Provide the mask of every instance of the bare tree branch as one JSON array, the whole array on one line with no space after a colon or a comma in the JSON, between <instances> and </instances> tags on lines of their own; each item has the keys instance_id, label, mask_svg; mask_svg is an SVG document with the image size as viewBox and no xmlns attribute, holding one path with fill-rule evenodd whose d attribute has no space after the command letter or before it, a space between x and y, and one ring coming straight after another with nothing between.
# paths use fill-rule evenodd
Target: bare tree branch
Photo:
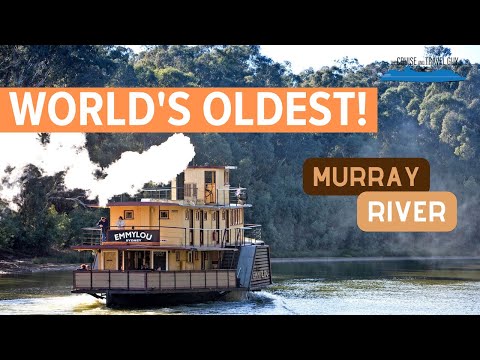
<instances>
[{"instance_id":1,"label":"bare tree branch","mask_svg":"<svg viewBox=\"0 0 480 360\"><path fill-rule=\"evenodd\" d=\"M81 206L86 209L89 208L89 205L85 204L81 199L80 201L80 196L72 198L73 197L66 197L52 196L47 199L49 200L62 200L71 201L75 202Z\"/></svg>"}]
</instances>

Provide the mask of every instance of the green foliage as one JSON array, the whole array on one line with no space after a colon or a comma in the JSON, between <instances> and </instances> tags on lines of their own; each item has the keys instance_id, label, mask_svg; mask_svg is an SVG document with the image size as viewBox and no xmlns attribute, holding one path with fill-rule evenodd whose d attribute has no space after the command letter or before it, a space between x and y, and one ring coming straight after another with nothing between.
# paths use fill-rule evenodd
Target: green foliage
<instances>
[{"instance_id":1,"label":"green foliage","mask_svg":"<svg viewBox=\"0 0 480 360\"><path fill-rule=\"evenodd\" d=\"M149 46L137 56L121 46L0 46L0 86L146 86L165 87L200 86L311 87L376 86L379 94L379 134L190 134L196 153L194 164L237 165L239 169L232 173L231 184L248 187L248 202L255 206L246 213L246 222L263 224L262 235L276 256L326 255L331 256L384 255L435 255L478 254L480 223L476 217L480 204L480 164L478 160L480 140L480 84L479 65L464 61L452 68L467 78L465 82L436 84L380 82L379 78L390 66L386 61L363 65L354 59L343 58L333 66L306 70L298 74L293 74L288 63L280 64L262 55L258 46L186 46L176 45ZM302 188L302 165L307 157L424 157L431 163L431 190L455 192L459 203L458 227L451 234L362 233L356 225L355 197L313 197L305 195ZM42 255L77 243L81 228L95 224L101 210L84 209L76 203L65 199L85 196L84 191L79 189L68 191L63 187L63 174L44 176L36 167L27 167L21 180L22 192L15 201L19 208L18 212L10 211L5 203L0 202L0 248ZM87 146L92 160L104 167L117 160L124 151L143 151L166 140L170 134L117 134L87 134ZM426 48L426 56L450 56L450 49L439 46ZM39 134L39 140L48 142L48 134Z\"/></svg>"},{"instance_id":2,"label":"green foliage","mask_svg":"<svg viewBox=\"0 0 480 360\"><path fill-rule=\"evenodd\" d=\"M18 235L19 226L17 214L9 209L7 203L1 200L0 201L0 249L11 249Z\"/></svg>"},{"instance_id":3,"label":"green foliage","mask_svg":"<svg viewBox=\"0 0 480 360\"><path fill-rule=\"evenodd\" d=\"M66 191L63 184L63 172L58 173L54 176L43 176L41 170L30 164L25 169L20 179L21 189L20 193L13 201L18 208L18 212L11 211L5 202L0 202L0 248L12 249L21 253L40 256L48 255L52 249L62 249L77 242L82 227L92 226L99 217L99 211L87 210L79 206L78 202L67 200L73 198L72 193L79 198L86 198L84 191L78 189Z\"/></svg>"},{"instance_id":4,"label":"green foliage","mask_svg":"<svg viewBox=\"0 0 480 360\"><path fill-rule=\"evenodd\" d=\"M195 86L196 79L194 78L193 74L189 73L185 73L177 69L170 67L162 69L158 69L154 71L156 77L158 82L158 86L163 87L191 87Z\"/></svg>"},{"instance_id":5,"label":"green foliage","mask_svg":"<svg viewBox=\"0 0 480 360\"><path fill-rule=\"evenodd\" d=\"M438 57L447 57L452 55L451 49L447 47L441 45L439 46L425 46L425 52L427 56Z\"/></svg>"},{"instance_id":6,"label":"green foliage","mask_svg":"<svg viewBox=\"0 0 480 360\"><path fill-rule=\"evenodd\" d=\"M80 86L101 87L107 85L134 85L133 69L129 62L132 52L126 48L115 46L85 45L36 45L32 46L24 45L7 45L0 47L0 86L31 87L48 87Z\"/></svg>"}]
</instances>

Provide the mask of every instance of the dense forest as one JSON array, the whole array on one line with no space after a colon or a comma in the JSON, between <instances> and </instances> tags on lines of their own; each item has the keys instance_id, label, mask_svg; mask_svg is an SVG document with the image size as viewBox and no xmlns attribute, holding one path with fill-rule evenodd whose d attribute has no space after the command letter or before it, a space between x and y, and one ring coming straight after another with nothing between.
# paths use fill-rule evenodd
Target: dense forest
<instances>
[{"instance_id":1,"label":"dense forest","mask_svg":"<svg viewBox=\"0 0 480 360\"><path fill-rule=\"evenodd\" d=\"M188 134L196 150L195 164L237 165L230 183L248 187L248 201L254 205L246 214L247 222L263 224L263 239L271 245L274 256L445 255L479 255L480 249L478 212L480 208L480 173L478 157L480 142L480 82L479 65L464 60L450 68L468 79L462 82L434 83L379 82L380 76L392 67L387 61L361 65L354 59L339 59L335 66L321 66L295 74L287 63L278 63L262 54L259 46L147 46L139 55L121 46L13 46L0 46L0 87L313 87L378 87L379 130L377 134L278 134L274 133L222 134L212 133ZM363 233L356 225L356 197L318 197L305 195L302 188L302 162L309 157L424 157L431 164L431 190L455 192L458 200L458 226L452 233ZM83 207L86 192L82 189L67 190L63 185L63 172L47 177L34 165L26 167L20 180L21 192L15 199L18 211L11 210L5 201L0 201L0 249L33 255L47 255L53 249L67 248L78 240L81 227L94 225L102 210ZM105 168L127 150L142 151L167 139L170 134L156 133L118 134L97 134L87 134L87 147L92 160ZM424 49L428 55L449 56L449 48L437 46ZM2 186L8 186L10 169L1 169ZM38 134L39 141L48 142L48 134Z\"/></svg>"}]
</instances>

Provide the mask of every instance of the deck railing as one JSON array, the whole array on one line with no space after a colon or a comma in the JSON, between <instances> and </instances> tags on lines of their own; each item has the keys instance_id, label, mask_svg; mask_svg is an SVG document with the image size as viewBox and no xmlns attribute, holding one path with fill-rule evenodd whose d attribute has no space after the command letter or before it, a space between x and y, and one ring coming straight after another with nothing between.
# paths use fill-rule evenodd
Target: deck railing
<instances>
[{"instance_id":1,"label":"deck railing","mask_svg":"<svg viewBox=\"0 0 480 360\"><path fill-rule=\"evenodd\" d=\"M237 207L240 205L246 205L248 199L247 192L247 188L241 187L234 187L214 188L212 189L206 188L201 193L195 183L185 183L183 187L164 187L152 189L143 189L136 194L132 196L126 193L114 196L109 199L109 203L128 202L132 201L141 202L149 201L156 202L173 202L191 206L200 205L220 205L230 207Z\"/></svg>"},{"instance_id":2,"label":"deck railing","mask_svg":"<svg viewBox=\"0 0 480 360\"><path fill-rule=\"evenodd\" d=\"M81 245L99 245L101 242L102 237L101 232L101 228L93 227L89 227L87 228L82 228Z\"/></svg>"},{"instance_id":3,"label":"deck railing","mask_svg":"<svg viewBox=\"0 0 480 360\"><path fill-rule=\"evenodd\" d=\"M80 270L74 271L73 278L73 290L80 292L104 292L110 290L141 291L154 292L158 291L179 290L218 290L236 288L237 286L235 269L231 270L220 269L218 270L165 271L105 271L89 270L91 271Z\"/></svg>"},{"instance_id":4,"label":"deck railing","mask_svg":"<svg viewBox=\"0 0 480 360\"><path fill-rule=\"evenodd\" d=\"M238 246L258 244L261 242L261 225L251 224L244 225L246 226L226 229L190 228L170 226L130 226L122 228L122 230L139 230L158 231L158 236L160 240L160 245L171 246L184 246L213 247ZM100 245L102 237L101 232L101 228L95 227L83 228L82 245ZM112 226L109 230L120 230L118 227Z\"/></svg>"},{"instance_id":5,"label":"deck railing","mask_svg":"<svg viewBox=\"0 0 480 360\"><path fill-rule=\"evenodd\" d=\"M155 201L174 201L183 200L195 204L197 203L198 190L196 184L190 183L185 183L185 187L164 187L152 189L143 189L137 194L133 196L126 194L117 195L111 198L108 202L116 203L114 202L137 201L144 201L148 200Z\"/></svg>"},{"instance_id":6,"label":"deck railing","mask_svg":"<svg viewBox=\"0 0 480 360\"><path fill-rule=\"evenodd\" d=\"M248 200L247 192L247 188L239 187L231 187L227 188L221 188L216 190L216 195L217 203L228 206L232 206L243 205L247 204L247 198Z\"/></svg>"}]
</instances>

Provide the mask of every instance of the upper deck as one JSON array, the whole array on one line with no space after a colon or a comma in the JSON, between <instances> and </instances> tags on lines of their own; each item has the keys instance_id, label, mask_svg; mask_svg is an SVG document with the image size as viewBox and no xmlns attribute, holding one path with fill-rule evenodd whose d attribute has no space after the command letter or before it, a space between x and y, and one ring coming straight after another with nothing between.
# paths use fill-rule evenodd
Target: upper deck
<instances>
[{"instance_id":1,"label":"upper deck","mask_svg":"<svg viewBox=\"0 0 480 360\"><path fill-rule=\"evenodd\" d=\"M243 187L230 187L230 170L237 168L230 166L193 166L187 168L184 172L180 174L167 185L153 188L145 188L135 196L124 194L113 197L108 203L108 207L116 206L131 205L135 203L146 206L151 205L174 205L203 208L222 207L250 207L251 205L247 203L247 189Z\"/></svg>"},{"instance_id":2,"label":"upper deck","mask_svg":"<svg viewBox=\"0 0 480 360\"><path fill-rule=\"evenodd\" d=\"M103 232L99 227L85 228L83 242L73 248L77 250L98 249L102 248L131 249L163 248L167 250L186 249L201 247L206 251L248 244L259 244L261 240L261 227L257 225L245 225L244 216L244 209L252 206L247 202L246 187L230 187L230 170L236 167L228 166L189 167L166 186L156 188L144 189L135 196L125 194L116 196L110 200L107 206L110 210L110 222L107 230ZM123 223L120 227L118 222L121 217Z\"/></svg>"}]
</instances>

